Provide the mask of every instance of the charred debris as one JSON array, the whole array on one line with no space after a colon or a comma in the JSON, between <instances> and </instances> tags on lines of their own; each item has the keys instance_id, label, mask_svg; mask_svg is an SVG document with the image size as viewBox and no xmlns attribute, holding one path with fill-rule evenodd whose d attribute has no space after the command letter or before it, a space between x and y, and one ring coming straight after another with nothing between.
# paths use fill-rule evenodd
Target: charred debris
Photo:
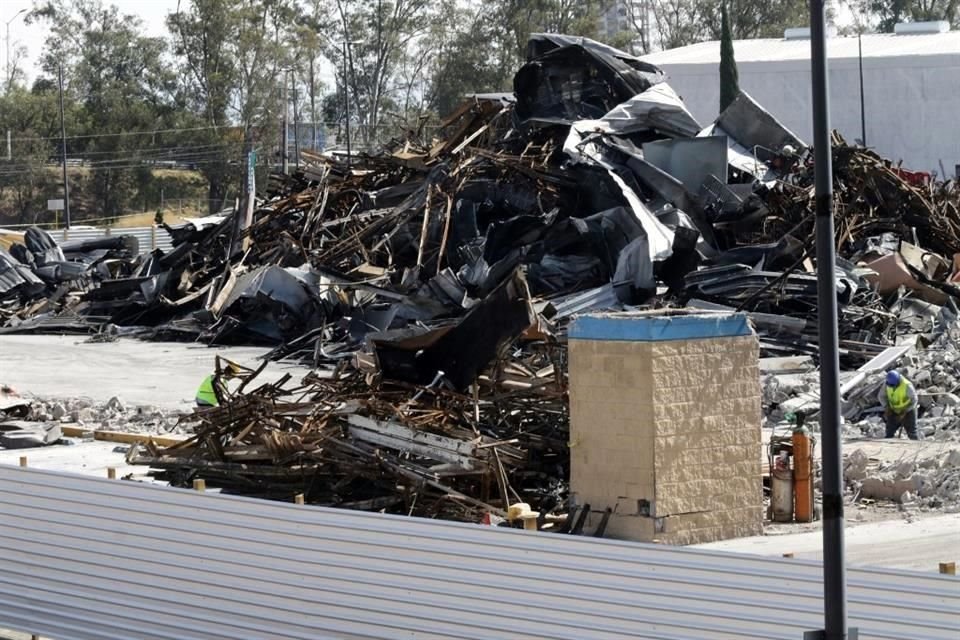
<instances>
[{"instance_id":1,"label":"charred debris","mask_svg":"<svg viewBox=\"0 0 960 640\"><path fill-rule=\"evenodd\" d=\"M139 255L124 237L60 247L41 229L29 229L22 244L0 252L0 324L3 332L66 332L273 346L269 359L298 359L316 370L306 380L257 385L253 371L215 407L184 418L197 435L174 448L140 447L129 458L160 470L177 485L198 474L230 490L285 499L302 492L311 503L476 521L484 514L505 516L511 504L526 503L543 526L576 531L577 517L564 518L568 474L565 324L574 313L603 309L682 307L747 311L757 329L765 358L817 354L812 154L806 144L743 93L708 127L696 122L659 69L633 56L587 39L541 34L530 39L528 62L515 74L513 94L474 94L446 119L430 141L412 132L375 153L361 154L350 164L336 154L304 153L305 164L291 175L273 175L250 215L232 211L168 230L175 248ZM904 168L833 136L842 363L853 371L896 344L927 345L955 321L960 289L960 187Z\"/></svg>"}]
</instances>

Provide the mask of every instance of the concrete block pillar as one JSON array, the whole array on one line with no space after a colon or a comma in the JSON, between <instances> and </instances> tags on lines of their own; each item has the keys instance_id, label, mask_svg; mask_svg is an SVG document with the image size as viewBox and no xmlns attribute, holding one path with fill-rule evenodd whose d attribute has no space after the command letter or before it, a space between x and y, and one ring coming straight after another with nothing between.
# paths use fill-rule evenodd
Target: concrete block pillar
<instances>
[{"instance_id":1,"label":"concrete block pillar","mask_svg":"<svg viewBox=\"0 0 960 640\"><path fill-rule=\"evenodd\" d=\"M569 328L569 363L571 427L571 491L579 504L590 504L592 510L615 509L606 529L607 537L674 544L693 544L762 533L761 400L758 339L742 313L673 312L588 314L576 317Z\"/></svg>"}]
</instances>

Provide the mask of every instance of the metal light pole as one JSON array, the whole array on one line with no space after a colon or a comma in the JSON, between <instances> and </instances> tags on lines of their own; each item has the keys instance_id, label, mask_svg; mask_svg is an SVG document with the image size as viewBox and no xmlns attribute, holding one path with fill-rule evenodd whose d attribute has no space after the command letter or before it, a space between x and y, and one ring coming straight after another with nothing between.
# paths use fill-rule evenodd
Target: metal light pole
<instances>
[{"instance_id":1,"label":"metal light pole","mask_svg":"<svg viewBox=\"0 0 960 640\"><path fill-rule=\"evenodd\" d=\"M291 77L293 84L293 105L294 127L294 154L295 166L298 170L300 166L300 148L299 125L298 96L297 91L296 74L291 72Z\"/></svg>"},{"instance_id":2,"label":"metal light pole","mask_svg":"<svg viewBox=\"0 0 960 640\"><path fill-rule=\"evenodd\" d=\"M59 104L61 131L62 155L62 165L64 192L65 228L69 229L71 225L71 221L69 191L69 187L67 171L67 147L65 131L64 105L63 84L63 66L61 60L59 64L58 72L59 94Z\"/></svg>"},{"instance_id":3,"label":"metal light pole","mask_svg":"<svg viewBox=\"0 0 960 640\"><path fill-rule=\"evenodd\" d=\"M865 126L865 104L864 89L863 66L862 41L862 34L858 34L858 51L859 73L860 102L861 128L861 140L863 147L867 147L867 142Z\"/></svg>"},{"instance_id":4,"label":"metal light pole","mask_svg":"<svg viewBox=\"0 0 960 640\"><path fill-rule=\"evenodd\" d=\"M350 121L349 100L348 62L347 56L349 42L345 39L342 44L343 50L343 67L344 89L345 126L347 157L347 167L351 165Z\"/></svg>"},{"instance_id":5,"label":"metal light pole","mask_svg":"<svg viewBox=\"0 0 960 640\"><path fill-rule=\"evenodd\" d=\"M848 640L844 531L842 459L840 435L841 408L840 403L838 337L838 314L835 277L835 247L832 182L832 152L830 132L825 0L810 0L811 52L816 231L816 253L817 261L820 376L822 460L823 470L822 489L824 611L825 628L815 636L830 640Z\"/></svg>"},{"instance_id":6,"label":"metal light pole","mask_svg":"<svg viewBox=\"0 0 960 640\"><path fill-rule=\"evenodd\" d=\"M343 59L343 79L345 122L346 145L347 155L347 162L348 168L351 164L352 160L350 136L350 120L349 97L349 70L348 66L349 46L352 45L364 44L366 41L358 40L351 41L346 39L338 43L322 32L317 32L333 45L340 45Z\"/></svg>"},{"instance_id":7,"label":"metal light pole","mask_svg":"<svg viewBox=\"0 0 960 640\"><path fill-rule=\"evenodd\" d=\"M288 129L288 121L289 99L288 95L289 81L289 70L285 70L283 76L284 80L282 130L281 143L282 147L281 151L282 173L288 175L288 138L289 134Z\"/></svg>"},{"instance_id":8,"label":"metal light pole","mask_svg":"<svg viewBox=\"0 0 960 640\"><path fill-rule=\"evenodd\" d=\"M12 77L12 74L10 58L10 46L11 42L10 31L10 25L19 16L27 11L27 9L22 9L17 13L8 21L6 21L6 70L7 88L9 89Z\"/></svg>"}]
</instances>

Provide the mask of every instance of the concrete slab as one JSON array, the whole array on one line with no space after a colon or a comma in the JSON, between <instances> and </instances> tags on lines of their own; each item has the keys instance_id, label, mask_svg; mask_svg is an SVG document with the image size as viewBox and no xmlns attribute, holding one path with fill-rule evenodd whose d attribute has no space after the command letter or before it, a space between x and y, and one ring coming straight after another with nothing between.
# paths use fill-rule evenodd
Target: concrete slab
<instances>
[{"instance_id":1,"label":"concrete slab","mask_svg":"<svg viewBox=\"0 0 960 640\"><path fill-rule=\"evenodd\" d=\"M126 464L125 453L126 445L119 445L114 442L90 441L79 441L74 444L56 445L38 448L10 450L0 449L0 464L17 466L21 456L25 456L29 467L38 469L97 476L107 478L107 468L114 467L118 478L133 474L136 478L154 482L151 478L144 476L148 469L144 466L130 466Z\"/></svg>"},{"instance_id":2,"label":"concrete slab","mask_svg":"<svg viewBox=\"0 0 960 640\"><path fill-rule=\"evenodd\" d=\"M202 379L212 371L215 355L223 356L249 367L259 366L259 359L267 350L262 347L209 347L188 343L149 342L125 339L110 343L85 343L85 338L76 336L0 335L0 383L10 385L21 393L47 398L87 397L96 402L105 402L115 395L127 403L152 405L167 409L187 409L192 406L196 390ZM287 364L270 363L259 379L268 383L289 372L296 376L305 375L309 369Z\"/></svg>"},{"instance_id":3,"label":"concrete slab","mask_svg":"<svg viewBox=\"0 0 960 640\"><path fill-rule=\"evenodd\" d=\"M877 522L847 527L845 534L847 564L851 566L872 566L923 571L938 571L939 563L960 561L960 513L926 518L911 522L903 520ZM758 536L697 545L698 548L763 555L780 555L792 552L797 559L822 559L822 532L818 530L790 534Z\"/></svg>"}]
</instances>

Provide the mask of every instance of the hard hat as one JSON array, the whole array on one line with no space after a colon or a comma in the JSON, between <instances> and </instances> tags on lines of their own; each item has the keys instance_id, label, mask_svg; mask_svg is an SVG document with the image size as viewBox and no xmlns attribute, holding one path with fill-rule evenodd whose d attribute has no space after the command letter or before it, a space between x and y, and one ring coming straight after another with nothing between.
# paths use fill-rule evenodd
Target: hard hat
<instances>
[{"instance_id":1,"label":"hard hat","mask_svg":"<svg viewBox=\"0 0 960 640\"><path fill-rule=\"evenodd\" d=\"M898 386L901 381L901 375L895 370L890 370L886 375L886 384L889 386Z\"/></svg>"}]
</instances>

